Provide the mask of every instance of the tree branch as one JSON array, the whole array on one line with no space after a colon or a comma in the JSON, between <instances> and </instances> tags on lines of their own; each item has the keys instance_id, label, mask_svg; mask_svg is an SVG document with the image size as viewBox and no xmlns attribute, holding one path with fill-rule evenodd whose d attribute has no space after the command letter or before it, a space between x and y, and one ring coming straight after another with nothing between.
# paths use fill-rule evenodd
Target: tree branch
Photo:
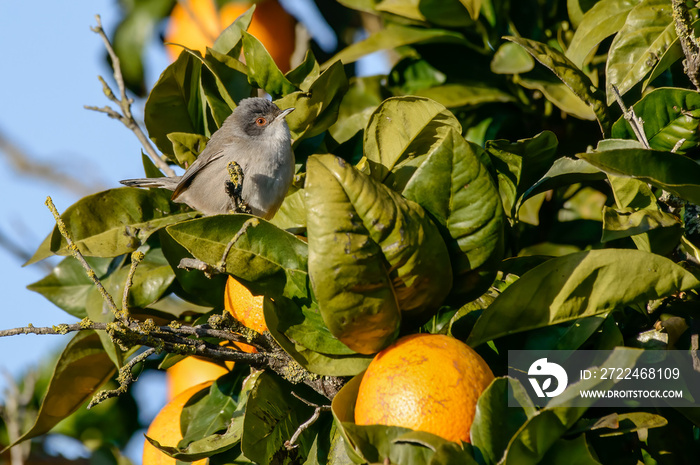
<instances>
[{"instance_id":1,"label":"tree branch","mask_svg":"<svg viewBox=\"0 0 700 465\"><path fill-rule=\"evenodd\" d=\"M675 29L685 57L683 64L685 72L696 89L700 91L700 41L695 37L693 29L691 26L692 22L685 0L672 0L672 6Z\"/></svg>"},{"instance_id":2,"label":"tree branch","mask_svg":"<svg viewBox=\"0 0 700 465\"><path fill-rule=\"evenodd\" d=\"M106 97L119 106L122 112L121 114L115 110L108 106L100 108L93 106L85 106L86 109L101 112L121 122L134 133L155 165L168 176L175 176L175 172L159 155L151 144L148 138L141 129L138 123L133 117L131 110L132 99L127 96L126 89L120 66L120 61L102 27L100 15L96 15L97 26L90 29L102 38L113 65L114 77L120 93L120 97L115 96L112 90L103 78L99 75L98 78L103 86L103 91Z\"/></svg>"}]
</instances>

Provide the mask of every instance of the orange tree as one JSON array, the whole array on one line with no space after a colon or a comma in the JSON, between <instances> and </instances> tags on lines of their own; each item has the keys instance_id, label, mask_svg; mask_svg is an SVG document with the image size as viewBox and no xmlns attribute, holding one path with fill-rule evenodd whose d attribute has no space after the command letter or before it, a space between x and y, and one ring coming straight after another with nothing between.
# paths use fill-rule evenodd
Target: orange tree
<instances>
[{"instance_id":1,"label":"orange tree","mask_svg":"<svg viewBox=\"0 0 700 465\"><path fill-rule=\"evenodd\" d=\"M184 50L151 90L144 110L147 133L163 157L154 157L161 168L190 163L240 100L263 90L282 108L296 107L288 119L297 161L297 178L278 214L269 222L240 213L206 217L170 201L167 191L120 188L85 197L62 213L60 223L39 248L31 263L55 254L70 255L47 277L31 287L83 322L51 328L18 328L1 334L77 332L60 357L36 421L21 439L42 435L95 394L96 402L126 390L140 363L157 353L167 353L160 366L167 367L188 354L236 363L232 371L215 381L180 418L183 439L177 444L152 444L182 462L209 457L210 463L399 463L403 464L492 463L692 463L699 452L696 409L534 407L526 396L519 396L520 407L507 407L505 392L523 388L506 374L509 349L697 348L698 218L700 171L695 160L698 153L698 49L693 29L699 10L679 0L524 1L456 0L341 0L343 8L381 17L384 26L320 64L311 52L288 73L281 73L261 43L246 31L252 12L242 15L205 53ZM467 342L485 361L496 378L479 397L467 445L399 426L355 425L354 409L364 370L376 354L401 336L430 332ZM265 333L260 334L223 315L225 275L233 276L254 294L264 296ZM377 50L392 50L396 62L387 76L353 77L353 62ZM249 342L259 351L251 354L218 345L223 341ZM96 394L119 369L119 389ZM150 158L143 157L146 176L164 175ZM617 366L634 367L636 355L623 351ZM80 273L78 249L92 268L89 278Z\"/></svg>"}]
</instances>

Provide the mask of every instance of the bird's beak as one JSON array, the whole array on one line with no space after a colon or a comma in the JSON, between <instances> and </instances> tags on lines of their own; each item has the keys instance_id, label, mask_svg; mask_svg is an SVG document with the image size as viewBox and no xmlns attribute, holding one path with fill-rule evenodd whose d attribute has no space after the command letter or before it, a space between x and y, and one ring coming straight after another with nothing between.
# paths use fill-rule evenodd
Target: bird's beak
<instances>
[{"instance_id":1,"label":"bird's beak","mask_svg":"<svg viewBox=\"0 0 700 465\"><path fill-rule=\"evenodd\" d=\"M283 110L278 116L278 118L284 118L290 113L296 109L293 107Z\"/></svg>"}]
</instances>

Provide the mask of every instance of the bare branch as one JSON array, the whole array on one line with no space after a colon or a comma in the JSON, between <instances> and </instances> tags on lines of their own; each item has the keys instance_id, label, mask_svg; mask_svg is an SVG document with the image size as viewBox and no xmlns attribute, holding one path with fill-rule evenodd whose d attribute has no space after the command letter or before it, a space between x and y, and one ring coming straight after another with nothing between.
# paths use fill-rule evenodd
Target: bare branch
<instances>
[{"instance_id":1,"label":"bare branch","mask_svg":"<svg viewBox=\"0 0 700 465\"><path fill-rule=\"evenodd\" d=\"M103 86L103 90L108 99L119 105L122 112L121 114L109 107L104 107L100 108L92 106L85 106L86 109L105 113L111 117L117 119L133 132L139 140L147 153L156 166L168 176L175 176L175 173L159 155L133 116L131 110L132 99L127 96L126 92L126 88L120 66L120 61L103 29L100 16L96 15L97 26L90 28L102 38L113 65L114 77L121 97L116 97L111 89L104 79L100 75L99 79Z\"/></svg>"},{"instance_id":2,"label":"bare branch","mask_svg":"<svg viewBox=\"0 0 700 465\"><path fill-rule=\"evenodd\" d=\"M312 403L301 397L294 392L291 394L306 404L315 408L314 412L308 420L299 426L291 438L283 444L288 451L299 446L296 442L301 434L318 420L322 411L330 411L331 407L330 405L319 405Z\"/></svg>"},{"instance_id":3,"label":"bare branch","mask_svg":"<svg viewBox=\"0 0 700 465\"><path fill-rule=\"evenodd\" d=\"M131 264L130 269L127 276L124 288L122 302L122 313L123 319L122 321L126 324L128 324L129 317L128 302L128 298L130 290L133 285L133 279L136 269L138 265L144 258L144 253L140 251L136 251L131 254Z\"/></svg>"},{"instance_id":4,"label":"bare branch","mask_svg":"<svg viewBox=\"0 0 700 465\"><path fill-rule=\"evenodd\" d=\"M117 378L119 385L118 389L110 390L104 390L97 393L90 402L87 407L88 410L106 400L110 398L116 397L126 392L129 385L136 381L139 378L133 374L133 367L157 352L154 348L150 348L142 353L134 357L122 367L119 370L119 374Z\"/></svg>"}]
</instances>

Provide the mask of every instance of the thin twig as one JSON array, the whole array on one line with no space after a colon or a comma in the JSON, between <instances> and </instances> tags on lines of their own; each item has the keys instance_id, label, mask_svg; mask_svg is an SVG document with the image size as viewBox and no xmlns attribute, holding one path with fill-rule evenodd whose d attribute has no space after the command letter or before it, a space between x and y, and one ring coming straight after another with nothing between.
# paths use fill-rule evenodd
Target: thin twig
<instances>
[{"instance_id":1,"label":"thin twig","mask_svg":"<svg viewBox=\"0 0 700 465\"><path fill-rule=\"evenodd\" d=\"M103 86L103 90L108 99L120 106L122 114L107 106L100 108L92 106L85 106L86 109L105 113L111 117L117 119L121 122L128 128L133 131L156 166L168 176L175 176L175 172L167 164L158 154L143 131L141 130L140 126L133 116L131 110L132 99L127 96L126 89L120 65L120 61L103 29L100 16L96 15L97 26L90 29L99 35L102 39L112 62L113 74L120 93L120 98L116 97L111 89L102 76L98 77Z\"/></svg>"},{"instance_id":2,"label":"thin twig","mask_svg":"<svg viewBox=\"0 0 700 465\"><path fill-rule=\"evenodd\" d=\"M223 254L221 259L217 267L221 273L226 273L226 261L229 254L232 248L242 235L246 233L249 228L253 227L257 227L260 223L259 218L253 217L246 220L240 229L229 242L226 247Z\"/></svg>"},{"instance_id":3,"label":"thin twig","mask_svg":"<svg viewBox=\"0 0 700 465\"><path fill-rule=\"evenodd\" d=\"M144 253L140 251L136 251L131 254L131 265L125 283L122 301L122 321L128 325L129 319L128 300L129 292L133 284L133 279L136 269L138 265L144 258Z\"/></svg>"},{"instance_id":4,"label":"thin twig","mask_svg":"<svg viewBox=\"0 0 700 465\"><path fill-rule=\"evenodd\" d=\"M116 397L126 392L129 385L138 380L138 376L133 375L133 367L157 352L155 348L149 348L142 353L134 357L122 367L119 369L119 373L117 380L119 383L119 388L112 390L104 390L97 393L86 408L89 409L112 397Z\"/></svg>"},{"instance_id":5,"label":"thin twig","mask_svg":"<svg viewBox=\"0 0 700 465\"><path fill-rule=\"evenodd\" d=\"M624 118L628 121L634 133L638 140L646 149L651 149L643 128L643 121L641 118L637 117L632 108L628 109L625 105L616 86L612 85L614 95L618 103L622 110Z\"/></svg>"},{"instance_id":6,"label":"thin twig","mask_svg":"<svg viewBox=\"0 0 700 465\"><path fill-rule=\"evenodd\" d=\"M674 146L671 151L671 153L676 153L686 141L686 139L684 138L682 138L678 140Z\"/></svg>"},{"instance_id":7,"label":"thin twig","mask_svg":"<svg viewBox=\"0 0 700 465\"><path fill-rule=\"evenodd\" d=\"M300 435L314 423L319 419L321 411L330 411L331 406L327 405L320 405L312 403L301 397L292 391L292 395L306 404L315 408L311 418L299 426L291 438L287 441L285 441L284 445L287 450L290 450L298 447L297 441Z\"/></svg>"},{"instance_id":8,"label":"thin twig","mask_svg":"<svg viewBox=\"0 0 700 465\"><path fill-rule=\"evenodd\" d=\"M67 245L67 249L71 252L72 256L83 266L88 276L96 286L107 305L117 319L121 319L121 314L112 297L107 291L102 284L96 273L88 263L73 241L50 196L48 196L45 203L53 215L59 231L66 241Z\"/></svg>"}]
</instances>

